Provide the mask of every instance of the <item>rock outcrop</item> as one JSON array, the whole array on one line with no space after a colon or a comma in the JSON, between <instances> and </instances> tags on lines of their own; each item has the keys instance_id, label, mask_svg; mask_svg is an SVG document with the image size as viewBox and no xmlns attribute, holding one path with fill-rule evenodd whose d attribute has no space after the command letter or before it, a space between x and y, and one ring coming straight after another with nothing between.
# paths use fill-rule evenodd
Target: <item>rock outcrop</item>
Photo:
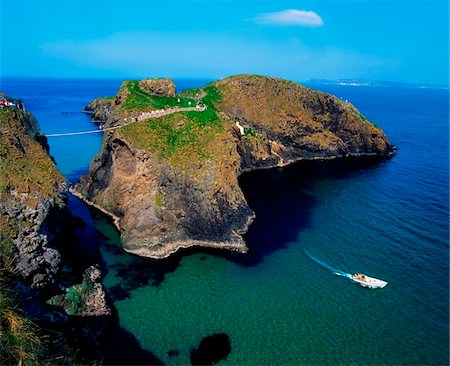
<instances>
[{"instance_id":1,"label":"rock outcrop","mask_svg":"<svg viewBox=\"0 0 450 366\"><path fill-rule=\"evenodd\" d=\"M116 99L101 98L97 98L86 106L84 112L91 114L92 122L96 123L100 123L104 122L108 119L111 114L112 110L116 103Z\"/></svg>"},{"instance_id":2,"label":"rock outcrop","mask_svg":"<svg viewBox=\"0 0 450 366\"><path fill-rule=\"evenodd\" d=\"M79 316L102 316L111 315L111 310L107 304L105 292L101 283L101 272L99 268L92 266L85 270L82 283L70 287L66 289L66 294L62 295L57 295L51 298L48 302L49 304L58 306L64 309L68 315Z\"/></svg>"},{"instance_id":3,"label":"rock outcrop","mask_svg":"<svg viewBox=\"0 0 450 366\"><path fill-rule=\"evenodd\" d=\"M158 96L163 96L176 97L176 88L173 80L166 78L161 79L144 79L139 82L139 87L145 92L151 95Z\"/></svg>"},{"instance_id":4,"label":"rock outcrop","mask_svg":"<svg viewBox=\"0 0 450 366\"><path fill-rule=\"evenodd\" d=\"M160 99L147 93L136 85L124 82L118 93L124 103L114 107L105 125L125 124L141 110L160 109L163 102L168 108L181 103L202 103L208 107L204 112L185 112L129 124L124 127L105 134L102 149L92 162L89 173L81 178L74 192L79 197L110 215L121 233L124 249L129 252L154 258L165 257L182 248L193 246L204 246L230 249L245 253L247 249L242 237L254 217L238 184L238 176L244 171L285 165L303 159L324 159L369 156L388 157L395 151L381 130L366 119L350 104L330 95L285 80L251 75L240 75L212 83L199 90L188 90L177 97ZM200 95L201 101L193 100Z\"/></svg>"},{"instance_id":5,"label":"rock outcrop","mask_svg":"<svg viewBox=\"0 0 450 366\"><path fill-rule=\"evenodd\" d=\"M58 171L53 161L48 154L48 145L45 137L39 134L39 126L31 114L16 108L0 110L0 236L2 246L9 242L13 244L14 255L12 259L15 270L24 280L34 288L42 288L52 285L59 268L61 259L55 244L62 233L64 222L67 215L66 205L67 191L68 186L64 178Z\"/></svg>"}]
</instances>

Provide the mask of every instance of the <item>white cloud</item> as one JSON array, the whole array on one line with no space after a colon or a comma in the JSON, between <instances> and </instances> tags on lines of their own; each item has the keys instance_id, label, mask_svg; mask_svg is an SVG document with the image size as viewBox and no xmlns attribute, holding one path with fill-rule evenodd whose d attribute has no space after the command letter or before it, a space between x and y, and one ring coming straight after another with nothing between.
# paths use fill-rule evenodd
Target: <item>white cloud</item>
<instances>
[{"instance_id":1,"label":"white cloud","mask_svg":"<svg viewBox=\"0 0 450 366\"><path fill-rule=\"evenodd\" d=\"M263 13L258 15L255 19L258 23L267 24L272 24L288 26L299 26L318 27L323 25L324 23L322 19L318 14L313 11L308 11L292 9L283 10L283 11L268 13Z\"/></svg>"}]
</instances>

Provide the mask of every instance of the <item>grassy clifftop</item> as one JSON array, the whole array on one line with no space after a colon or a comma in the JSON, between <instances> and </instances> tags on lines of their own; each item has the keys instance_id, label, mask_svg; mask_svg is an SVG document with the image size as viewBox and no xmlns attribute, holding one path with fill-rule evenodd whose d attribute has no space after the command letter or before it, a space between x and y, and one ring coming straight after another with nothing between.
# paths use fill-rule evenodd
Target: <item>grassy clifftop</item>
<instances>
[{"instance_id":1,"label":"grassy clifftop","mask_svg":"<svg viewBox=\"0 0 450 366\"><path fill-rule=\"evenodd\" d=\"M223 121L213 103L219 100L221 96L217 92L215 86L208 86L201 91L203 96L202 103L208 108L202 112L192 111L176 113L159 118L146 120L126 126L118 131L119 135L123 137L134 146L141 149L146 149L157 154L162 159L167 158L171 162L177 164L185 164L189 162L200 162L210 157L217 152L217 146L215 142L224 129ZM196 102L192 99L182 96L175 98L168 97L146 96L148 102L145 108L168 107L179 106L184 107L195 106ZM125 99L124 106L125 106L129 99ZM179 98L181 103L176 102ZM135 96L130 97L135 100Z\"/></svg>"},{"instance_id":2,"label":"grassy clifftop","mask_svg":"<svg viewBox=\"0 0 450 366\"><path fill-rule=\"evenodd\" d=\"M331 154L339 155L354 154L386 154L391 146L379 127L369 121L351 104L328 94L310 89L297 83L281 79L255 75L237 75L214 82L204 87L186 90L176 97L151 95L140 89L138 80L124 82L118 94L123 100L120 110L145 111L154 109L191 106L199 102L207 106L207 110L203 112L178 113L133 124L119 130L118 134L135 146L158 154L159 158L166 158L175 163L184 163L189 160L197 162L217 154L217 145L212 142L221 136L224 131L239 123L244 127L246 143L252 145L255 154L263 154L267 147L261 144L262 138L267 142L274 140L290 148L294 146L312 154L322 154L327 151Z\"/></svg>"},{"instance_id":3,"label":"grassy clifftop","mask_svg":"<svg viewBox=\"0 0 450 366\"><path fill-rule=\"evenodd\" d=\"M27 117L21 111L1 109L0 112L0 195L4 195L14 191L18 193L27 193L32 194L37 198L49 198L57 196L58 186L64 182L64 178L57 169L55 164L44 150L42 146L28 135L20 120Z\"/></svg>"},{"instance_id":4,"label":"grassy clifftop","mask_svg":"<svg viewBox=\"0 0 450 366\"><path fill-rule=\"evenodd\" d=\"M191 105L195 105L194 99L180 96L176 97L167 95L153 95L150 93L143 90L139 85L139 80L128 80L122 84L118 94L122 98L124 99L123 103L121 107L126 110L148 111L150 110L174 107L187 107Z\"/></svg>"},{"instance_id":5,"label":"grassy clifftop","mask_svg":"<svg viewBox=\"0 0 450 366\"><path fill-rule=\"evenodd\" d=\"M39 128L36 121L30 114L18 109L0 109L0 364L34 365L51 363L46 357L52 357L46 349L48 345L39 328L29 320L18 304L25 299L17 288L18 279L22 273L21 269L27 270L23 264L19 269L18 262L22 261L31 267L35 262L45 267L39 274L49 272L45 264L48 259L45 255L51 254L51 250L45 251L41 232L47 233L49 229L40 225L45 218L45 209L37 209L41 202L46 201L59 202L61 189L64 178L57 169L55 164L45 150L45 143L42 145L34 139ZM38 135L37 140L42 139Z\"/></svg>"}]
</instances>

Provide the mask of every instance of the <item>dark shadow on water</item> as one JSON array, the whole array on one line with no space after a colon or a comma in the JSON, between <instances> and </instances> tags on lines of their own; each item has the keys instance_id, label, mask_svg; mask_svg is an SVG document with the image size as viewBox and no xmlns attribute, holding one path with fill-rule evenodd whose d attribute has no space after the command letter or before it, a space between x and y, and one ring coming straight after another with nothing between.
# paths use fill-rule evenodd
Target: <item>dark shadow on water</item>
<instances>
[{"instance_id":1,"label":"dark shadow on water","mask_svg":"<svg viewBox=\"0 0 450 366\"><path fill-rule=\"evenodd\" d=\"M101 348L101 352L103 356L103 364L108 365L161 365L164 363L152 353L142 348L140 344L133 334L120 327L117 312L113 309L113 320L109 322L100 340Z\"/></svg>"},{"instance_id":2,"label":"dark shadow on water","mask_svg":"<svg viewBox=\"0 0 450 366\"><path fill-rule=\"evenodd\" d=\"M120 283L112 287L108 290L109 294L113 301L122 300L126 298L130 298L130 293L137 288L150 285L156 287L160 286L164 279L166 274L174 271L178 268L181 257L173 257L163 260L154 260L136 257L134 257L130 263L124 264L120 263L110 266L111 269L115 271L116 275L121 279ZM122 255L130 255L123 252L122 250Z\"/></svg>"},{"instance_id":3,"label":"dark shadow on water","mask_svg":"<svg viewBox=\"0 0 450 366\"><path fill-rule=\"evenodd\" d=\"M229 337L226 333L218 333L203 338L198 348L191 351L190 359L191 365L213 365L227 357L231 351L231 345Z\"/></svg>"},{"instance_id":4,"label":"dark shadow on water","mask_svg":"<svg viewBox=\"0 0 450 366\"><path fill-rule=\"evenodd\" d=\"M120 364L137 365L159 365L163 362L150 352L142 348L136 338L120 326L117 312L113 305L110 295L107 291L108 302L113 312L111 317L69 317L69 323L53 324L48 325L48 329L64 334L68 344L76 350L76 358L80 364L97 364L100 360L103 364L116 365ZM70 195L68 205L73 215L66 240L59 246L65 267L60 276L66 286L81 282L84 270L91 265L99 265L104 275L108 273L108 266L103 257L101 248L105 246L109 248L114 246L107 243L110 239L98 230L94 224L91 214L85 203ZM140 267L142 280L137 281L137 273L129 269L123 272L126 284L136 282L135 286L141 286L146 276L151 277L152 273L148 273ZM117 247L116 255L123 256L124 252ZM102 333L101 337L97 339L98 333ZM159 275L160 282L164 275ZM132 275L126 277L125 272Z\"/></svg>"},{"instance_id":5,"label":"dark shadow on water","mask_svg":"<svg viewBox=\"0 0 450 366\"><path fill-rule=\"evenodd\" d=\"M296 241L300 232L311 227L311 214L318 201L312 191L314 184L322 179L340 179L353 177L361 174L361 170L373 169L382 164L379 159L339 159L327 161L302 161L283 168L276 168L245 173L239 178L240 185L250 207L255 212L256 216L244 238L249 248L248 254L242 255L232 254L225 256L232 261L244 266L253 266L259 264L264 258Z\"/></svg>"},{"instance_id":6,"label":"dark shadow on water","mask_svg":"<svg viewBox=\"0 0 450 366\"><path fill-rule=\"evenodd\" d=\"M218 249L200 248L191 248L181 250L168 259L161 261L154 261L136 257L133 267L116 268L123 276L124 284L113 290L116 294L116 298L124 298L132 289L149 283L158 287L164 279L165 274L176 270L182 257L198 253L222 257L240 265L248 267L257 265L273 253L290 245L296 241L300 232L311 227L311 215L318 202L313 192L314 184L323 179L329 179L336 180L353 178L377 169L381 168L386 161L375 158L365 158L363 159L340 159L324 161L302 161L283 168L275 168L255 171L242 174L238 181L249 205L256 212L256 217L244 237L249 249L248 254L240 254ZM208 256L199 256L200 261L207 260ZM143 274L146 274L143 281Z\"/></svg>"}]
</instances>

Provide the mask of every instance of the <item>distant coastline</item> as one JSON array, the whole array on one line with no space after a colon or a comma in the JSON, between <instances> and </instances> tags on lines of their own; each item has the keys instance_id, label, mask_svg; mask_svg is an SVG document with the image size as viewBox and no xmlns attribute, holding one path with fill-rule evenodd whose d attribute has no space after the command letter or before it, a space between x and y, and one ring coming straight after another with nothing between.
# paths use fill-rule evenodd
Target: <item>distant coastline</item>
<instances>
[{"instance_id":1,"label":"distant coastline","mask_svg":"<svg viewBox=\"0 0 450 366\"><path fill-rule=\"evenodd\" d=\"M395 88L408 88L431 89L449 89L450 85L438 84L429 84L409 83L384 80L348 79L328 79L313 78L305 80L293 80L305 86L314 85L325 85L348 86L388 87ZM116 81L119 85L123 81L123 77L72 77L36 76L0 76L0 85L5 82L16 81L30 82L34 80L39 82L46 81L58 81L65 80L78 81L82 82L92 80L107 81ZM172 77L180 92L185 89L188 89L187 85L203 86L217 79L216 78ZM129 78L138 80L144 78L140 74Z\"/></svg>"},{"instance_id":2,"label":"distant coastline","mask_svg":"<svg viewBox=\"0 0 450 366\"><path fill-rule=\"evenodd\" d=\"M410 88L443 89L449 89L449 85L420 84L378 80L349 79L340 79L336 80L330 79L309 79L303 82L304 85L328 85L351 86L359 86L380 87L403 88Z\"/></svg>"}]
</instances>

